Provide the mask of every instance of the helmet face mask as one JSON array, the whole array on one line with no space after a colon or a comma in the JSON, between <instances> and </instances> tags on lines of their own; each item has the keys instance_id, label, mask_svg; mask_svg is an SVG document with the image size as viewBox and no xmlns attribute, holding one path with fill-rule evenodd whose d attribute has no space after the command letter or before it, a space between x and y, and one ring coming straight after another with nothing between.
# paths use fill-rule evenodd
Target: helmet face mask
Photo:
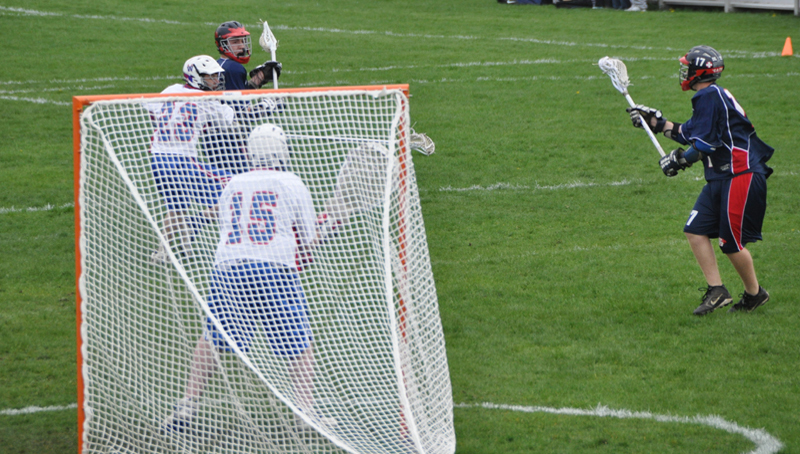
<instances>
[{"instance_id":1,"label":"helmet face mask","mask_svg":"<svg viewBox=\"0 0 800 454\"><path fill-rule=\"evenodd\" d=\"M704 82L712 82L720 78L721 74L724 69L724 62L721 54L714 49L708 46L695 46L689 52L679 59L680 63L679 78L683 91L687 91L693 88L697 83Z\"/></svg>"},{"instance_id":2,"label":"helmet face mask","mask_svg":"<svg viewBox=\"0 0 800 454\"><path fill-rule=\"evenodd\" d=\"M220 91L225 89L224 69L211 57L206 55L199 55L191 58L185 62L183 69L183 76L188 86L205 91Z\"/></svg>"},{"instance_id":3,"label":"helmet face mask","mask_svg":"<svg viewBox=\"0 0 800 454\"><path fill-rule=\"evenodd\" d=\"M245 29L244 25L237 21L230 21L222 24L218 27L215 33L215 39L219 52L226 57L237 62L244 64L249 62L252 51L252 43L250 33Z\"/></svg>"}]
</instances>

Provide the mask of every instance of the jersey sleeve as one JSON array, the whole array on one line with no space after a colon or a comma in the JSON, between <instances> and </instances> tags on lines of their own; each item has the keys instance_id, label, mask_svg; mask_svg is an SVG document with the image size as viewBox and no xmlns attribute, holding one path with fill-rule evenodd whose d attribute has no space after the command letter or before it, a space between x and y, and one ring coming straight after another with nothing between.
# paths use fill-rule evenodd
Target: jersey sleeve
<instances>
[{"instance_id":1,"label":"jersey sleeve","mask_svg":"<svg viewBox=\"0 0 800 454\"><path fill-rule=\"evenodd\" d=\"M722 145L720 138L719 124L719 117L724 114L725 110L724 105L720 99L717 90L703 90L695 95L692 100L693 106L693 114L691 119L684 124L683 137L690 143L701 142L696 146L700 150L710 150Z\"/></svg>"}]
</instances>

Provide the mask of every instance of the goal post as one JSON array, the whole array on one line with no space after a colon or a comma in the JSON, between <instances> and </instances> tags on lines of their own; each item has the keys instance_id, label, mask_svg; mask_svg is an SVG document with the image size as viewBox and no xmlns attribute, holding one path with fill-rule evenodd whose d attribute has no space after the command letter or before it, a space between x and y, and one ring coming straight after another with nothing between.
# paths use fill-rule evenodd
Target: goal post
<instances>
[{"instance_id":1,"label":"goal post","mask_svg":"<svg viewBox=\"0 0 800 454\"><path fill-rule=\"evenodd\" d=\"M452 394L441 323L410 146L408 85L390 85L196 93L112 95L73 97L77 303L79 453L251 453L391 453L452 454L455 450ZM223 217L246 227L243 234L267 243L279 234L271 209L284 202L258 192L251 204L236 192L219 204L224 187L258 172L251 172L251 133L269 125L282 132L288 147L282 166L306 189L312 233L295 225L292 269L257 260L221 260L216 250L226 241ZM269 276L279 292L260 287L237 305L220 288L219 276L243 272L239 287L253 286L255 270L280 268L280 279Z\"/></svg>"}]
</instances>

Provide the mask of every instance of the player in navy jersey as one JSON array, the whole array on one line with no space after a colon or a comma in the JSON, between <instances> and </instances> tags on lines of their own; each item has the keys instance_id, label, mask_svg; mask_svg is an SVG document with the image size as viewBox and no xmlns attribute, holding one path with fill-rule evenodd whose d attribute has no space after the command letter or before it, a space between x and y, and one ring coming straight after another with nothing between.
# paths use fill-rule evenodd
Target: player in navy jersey
<instances>
[{"instance_id":1,"label":"player in navy jersey","mask_svg":"<svg viewBox=\"0 0 800 454\"><path fill-rule=\"evenodd\" d=\"M221 57L216 62L225 70L226 82L224 90L242 90L259 89L267 82L272 80L273 69L279 78L282 66L278 61L268 61L258 66L248 73L244 65L250 61L252 50L251 36L243 24L237 21L228 21L219 25L215 31L215 42ZM232 173L237 174L247 170L249 166L244 142L252 127L263 122L265 118L275 112L278 108L277 104L266 100L256 106L246 101L226 101L236 112L237 121L242 130L237 134L221 133L212 138L223 146L205 150L205 154L210 162Z\"/></svg>"},{"instance_id":2,"label":"player in navy jersey","mask_svg":"<svg viewBox=\"0 0 800 454\"><path fill-rule=\"evenodd\" d=\"M218 26L215 32L215 40L220 56L218 62L226 72L226 90L260 89L266 81L272 81L272 73L274 69L276 76L280 76L282 65L276 61L268 61L254 69L249 74L243 65L250 61L252 50L252 43L250 34L239 21L227 21Z\"/></svg>"},{"instance_id":3,"label":"player in navy jersey","mask_svg":"<svg viewBox=\"0 0 800 454\"><path fill-rule=\"evenodd\" d=\"M313 337L309 320L308 304L299 275L301 269L297 261L301 251L309 252L322 238L310 193L302 180L288 169L290 152L281 127L266 123L255 128L247 141L252 170L232 177L218 199L220 232L210 282L209 309L232 342L255 363L264 362L263 355L273 355L283 360L292 386L287 395L303 412L320 423L330 426L336 421L314 414L313 384L314 368ZM198 408L199 399L211 375L217 367L214 350L229 352L234 350L210 317L203 335L197 342L184 397L176 404L175 412L162 424L165 433L182 433L191 425ZM298 416L296 424L304 424Z\"/></svg>"},{"instance_id":4,"label":"player in navy jersey","mask_svg":"<svg viewBox=\"0 0 800 454\"><path fill-rule=\"evenodd\" d=\"M746 244L762 239L761 230L766 208L767 189L766 180L773 171L766 163L775 151L756 135L753 125L740 105L729 91L716 83L724 68L723 57L714 49L707 46L696 46L681 58L680 80L683 91L692 90L696 92L692 98L693 113L691 118L682 124L666 120L659 110L640 105L627 109L635 126L642 127L641 119L645 120L656 133L660 132L688 149L678 148L660 159L661 170L670 178L698 161L702 163L707 183L702 190L684 227L684 232L707 283L701 305L694 310L694 315L704 315L731 303L733 299L721 279L711 239L718 239L720 249L729 259L743 282L744 290L739 301L728 312L751 311L769 301L769 293L759 284L750 252L745 248Z\"/></svg>"}]
</instances>

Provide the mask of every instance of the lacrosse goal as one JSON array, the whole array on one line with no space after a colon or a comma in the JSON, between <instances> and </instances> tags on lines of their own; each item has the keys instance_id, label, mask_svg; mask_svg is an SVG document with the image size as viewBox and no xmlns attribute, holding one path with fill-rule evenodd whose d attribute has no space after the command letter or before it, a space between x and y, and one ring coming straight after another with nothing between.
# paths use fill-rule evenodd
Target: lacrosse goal
<instances>
[{"instance_id":1,"label":"lacrosse goal","mask_svg":"<svg viewBox=\"0 0 800 454\"><path fill-rule=\"evenodd\" d=\"M79 448L80 453L169 453L176 452L251 453L454 453L455 445L452 398L444 341L409 143L408 85L393 85L165 95L160 94L75 97L73 101L77 285ZM266 122L282 127L290 148L289 168L308 187L316 212L336 218L310 254L298 256L313 342L313 412L291 379L291 360L271 352L269 336L254 335L247 348L236 342L209 307L210 282L219 235L216 208L201 197L182 206L178 222L155 178L152 149L162 133L183 140L196 133L197 161L237 173L245 163L248 131ZM165 425L185 401L196 345L211 324L223 335L223 346L213 349L214 366L200 395L195 397L180 430ZM195 128L205 104L233 106L237 120L227 123L208 118L202 128ZM180 112L184 119L170 126L161 122L160 114ZM199 188L171 188L193 195ZM373 150L368 156L353 150Z\"/></svg>"}]
</instances>

